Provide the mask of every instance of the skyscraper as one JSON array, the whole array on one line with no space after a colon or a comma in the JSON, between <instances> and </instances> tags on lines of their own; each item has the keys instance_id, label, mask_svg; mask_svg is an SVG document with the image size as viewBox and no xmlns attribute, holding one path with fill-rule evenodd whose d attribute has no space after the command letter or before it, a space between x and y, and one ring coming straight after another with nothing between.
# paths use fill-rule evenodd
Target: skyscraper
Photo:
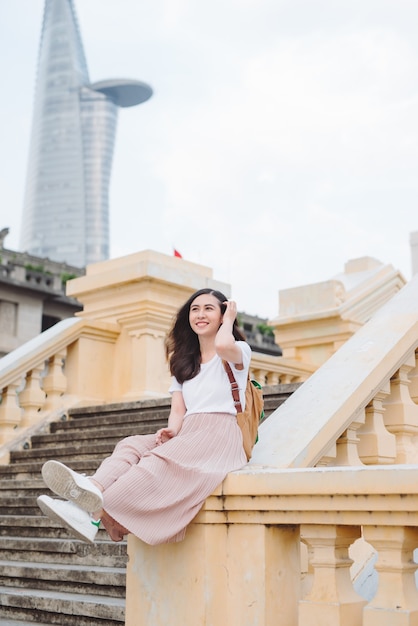
<instances>
[{"instance_id":1,"label":"skyscraper","mask_svg":"<svg viewBox=\"0 0 418 626\"><path fill-rule=\"evenodd\" d=\"M80 267L109 258L109 206L108 195L118 108L136 105L150 98L153 90L147 85L135 80L113 79L91 84L72 0L46 0L44 14L38 64L38 68L20 246L22 250L38 256Z\"/></svg>"}]
</instances>

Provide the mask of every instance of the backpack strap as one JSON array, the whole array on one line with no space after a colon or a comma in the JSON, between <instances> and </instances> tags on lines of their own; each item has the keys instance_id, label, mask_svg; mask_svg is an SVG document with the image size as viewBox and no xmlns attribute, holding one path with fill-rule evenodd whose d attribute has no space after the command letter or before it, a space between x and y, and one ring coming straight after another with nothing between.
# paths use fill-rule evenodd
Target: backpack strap
<instances>
[{"instance_id":1,"label":"backpack strap","mask_svg":"<svg viewBox=\"0 0 418 626\"><path fill-rule=\"evenodd\" d=\"M222 362L225 370L227 374L231 387L231 391L235 407L238 413L242 413L242 407L239 394L239 387L235 379L234 375L230 366L227 361L223 360Z\"/></svg>"}]
</instances>

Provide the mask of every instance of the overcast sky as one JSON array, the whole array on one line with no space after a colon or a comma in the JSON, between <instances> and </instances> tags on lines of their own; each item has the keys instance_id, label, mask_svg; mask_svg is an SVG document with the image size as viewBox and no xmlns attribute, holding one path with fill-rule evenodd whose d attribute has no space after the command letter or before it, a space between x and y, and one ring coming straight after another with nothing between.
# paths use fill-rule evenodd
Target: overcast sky
<instances>
[{"instance_id":1,"label":"overcast sky","mask_svg":"<svg viewBox=\"0 0 418 626\"><path fill-rule=\"evenodd\" d=\"M280 289L326 280L342 271L347 260L369 255L400 270L407 280L411 277L410 233L418 230L418 0L133 0L75 0L91 81L122 77L143 80L154 88L154 96L141 106L120 110L110 194L112 258L150 248L171 255L175 246L185 259L212 267L216 279L230 284L239 309L268 318L278 314L278 293ZM0 70L2 81L0 108L0 226L12 228L5 247L18 250L37 61L44 0L0 0Z\"/></svg>"}]
</instances>

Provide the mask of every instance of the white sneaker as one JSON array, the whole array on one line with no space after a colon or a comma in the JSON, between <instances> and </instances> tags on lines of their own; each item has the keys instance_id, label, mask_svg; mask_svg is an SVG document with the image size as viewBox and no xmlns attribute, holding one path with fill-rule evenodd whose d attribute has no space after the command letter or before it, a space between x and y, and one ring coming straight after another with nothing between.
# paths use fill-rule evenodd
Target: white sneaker
<instances>
[{"instance_id":1,"label":"white sneaker","mask_svg":"<svg viewBox=\"0 0 418 626\"><path fill-rule=\"evenodd\" d=\"M54 499L46 495L42 495L37 498L37 504L45 515L51 519L59 522L69 529L75 537L85 542L92 544L98 531L99 523L93 521L89 514L71 502Z\"/></svg>"},{"instance_id":2,"label":"white sneaker","mask_svg":"<svg viewBox=\"0 0 418 626\"><path fill-rule=\"evenodd\" d=\"M53 460L49 460L42 466L42 474L45 484L55 493L65 499L73 502L82 509L88 512L95 512L100 511L103 507L103 499L102 492L87 477L75 472L60 462Z\"/></svg>"}]
</instances>

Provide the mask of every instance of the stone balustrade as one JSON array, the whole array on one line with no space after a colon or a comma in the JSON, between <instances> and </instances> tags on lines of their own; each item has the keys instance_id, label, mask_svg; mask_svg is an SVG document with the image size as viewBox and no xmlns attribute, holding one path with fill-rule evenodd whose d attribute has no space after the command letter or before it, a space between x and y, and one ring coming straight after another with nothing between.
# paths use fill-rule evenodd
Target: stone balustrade
<instances>
[{"instance_id":1,"label":"stone balustrade","mask_svg":"<svg viewBox=\"0 0 418 626\"><path fill-rule=\"evenodd\" d=\"M164 626L172 613L183 626L223 626L415 626L418 622L418 594L415 578L414 552L418 549L417 380L418 315L417 276L363 326L280 407L259 427L259 438L252 459L244 469L230 474L206 503L189 527L184 543L150 547L130 535L129 541L127 626L146 625L151 614L154 626Z\"/></svg>"},{"instance_id":2,"label":"stone balustrade","mask_svg":"<svg viewBox=\"0 0 418 626\"><path fill-rule=\"evenodd\" d=\"M135 396L135 389L129 389L127 393L119 395L115 382L119 368L126 370L126 363L116 361L119 354L121 359L132 350L127 346L123 352L119 347L123 334L119 324L80 318L75 318L61 322L2 359L0 366L0 445L26 437L25 430L54 417L57 411L65 412L68 408L77 404L95 404L122 401ZM313 369L301 367L298 374L297 364L289 365L285 359L282 365L280 357L256 354L254 359L253 374L258 380L269 381L300 381L305 379ZM160 396L166 395L169 381L167 372L165 379L165 388L161 388ZM130 332L127 339L134 344L138 341L138 335ZM136 399L147 397L140 391L136 391ZM2 462L7 462L7 453Z\"/></svg>"},{"instance_id":3,"label":"stone balustrade","mask_svg":"<svg viewBox=\"0 0 418 626\"><path fill-rule=\"evenodd\" d=\"M28 431L45 421L53 420L58 412L63 412L71 406L80 403L84 404L105 402L107 399L103 389L111 388L109 381L104 379L105 368L95 370L92 364L103 359L111 362L112 352L119 333L116 325L73 318L64 320L3 358L0 365L0 462L8 462L8 451L21 440L27 437Z\"/></svg>"},{"instance_id":4,"label":"stone balustrade","mask_svg":"<svg viewBox=\"0 0 418 626\"><path fill-rule=\"evenodd\" d=\"M184 542L150 547L131 535L128 540L127 612L126 626L164 626L173 623L189 626L414 626L418 625L418 595L415 579L414 551L418 548L418 482L417 478L418 434L418 276L405 286L318 369L288 358L254 355L251 367L253 376L265 384L305 381L292 396L261 425L252 460L242 470L230 474L210 497L188 529ZM70 292L86 305L81 315L56 326L3 359L0 365L1 402L0 407L0 459L8 445L15 445L18 436L69 405L108 402L166 394L168 375L162 374L164 361L163 338L178 304L203 284L217 286L205 269L177 259L161 260L162 255L147 252L122 260L96 265L86 276L70 282Z\"/></svg>"},{"instance_id":5,"label":"stone balustrade","mask_svg":"<svg viewBox=\"0 0 418 626\"><path fill-rule=\"evenodd\" d=\"M127 625L146 625L148 615L154 615L155 626L169 623L169 611L176 615L176 622L189 626L200 624L207 626L251 626L403 626L416 624L418 605L413 554L418 544L418 486L416 466L336 468L280 470L248 467L243 470L229 475L220 488L209 498L189 529L183 544L149 546L129 536L128 595ZM379 581L374 598L366 599L357 591L352 581L354 564L349 552L361 537L379 554L376 566ZM308 564L306 578L301 575L301 541L307 546ZM188 590L189 602L185 602L184 589ZM168 580L171 595L167 596Z\"/></svg>"},{"instance_id":6,"label":"stone balustrade","mask_svg":"<svg viewBox=\"0 0 418 626\"><path fill-rule=\"evenodd\" d=\"M288 384L305 382L318 368L318 365L308 364L285 357L270 356L260 353L253 352L252 357L250 373L251 377L257 380L262 385Z\"/></svg>"},{"instance_id":7,"label":"stone balustrade","mask_svg":"<svg viewBox=\"0 0 418 626\"><path fill-rule=\"evenodd\" d=\"M33 427L76 404L96 404L166 396L170 381L164 350L164 339L177 309L196 289L206 286L229 293L229 286L213 280L209 268L150 251L145 251L127 257L89 266L86 275L67 282L67 292L83 303L84 309L74 319L64 320L3 358L0 364L0 446L7 444L7 450L0 450L0 462L8 462L8 448L25 435L24 431ZM253 375L264 384L272 384L304 381L315 371L316 367L280 357L254 353L252 368Z\"/></svg>"}]
</instances>

